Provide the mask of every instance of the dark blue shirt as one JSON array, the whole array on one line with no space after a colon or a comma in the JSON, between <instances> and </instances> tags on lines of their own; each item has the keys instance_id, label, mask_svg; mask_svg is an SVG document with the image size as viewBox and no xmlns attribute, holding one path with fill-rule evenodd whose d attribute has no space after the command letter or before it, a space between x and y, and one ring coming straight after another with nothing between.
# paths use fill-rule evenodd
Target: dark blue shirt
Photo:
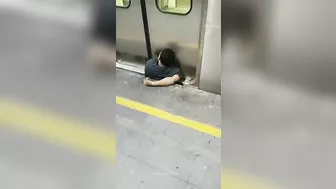
<instances>
[{"instance_id":1,"label":"dark blue shirt","mask_svg":"<svg viewBox=\"0 0 336 189\"><path fill-rule=\"evenodd\" d=\"M182 80L183 76L183 75L179 68L173 67L164 67L159 65L157 59L151 59L147 61L145 68L145 77L148 77L154 80L160 80L167 77L171 77L175 75L176 73Z\"/></svg>"}]
</instances>

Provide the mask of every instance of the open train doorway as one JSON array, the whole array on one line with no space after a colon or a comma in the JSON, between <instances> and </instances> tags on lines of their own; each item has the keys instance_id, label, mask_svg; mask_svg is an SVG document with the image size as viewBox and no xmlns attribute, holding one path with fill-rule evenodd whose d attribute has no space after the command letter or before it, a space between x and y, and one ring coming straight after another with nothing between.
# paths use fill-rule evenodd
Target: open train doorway
<instances>
[{"instance_id":1,"label":"open train doorway","mask_svg":"<svg viewBox=\"0 0 336 189\"><path fill-rule=\"evenodd\" d=\"M205 0L116 0L116 37L117 59L117 67L124 68L136 72L143 73L146 61L151 58L156 58L160 49L166 48L170 48L175 52L181 67L186 76L186 83L197 84L197 68L201 61L202 53L202 36L204 20L203 15Z\"/></svg>"},{"instance_id":2,"label":"open train doorway","mask_svg":"<svg viewBox=\"0 0 336 189\"><path fill-rule=\"evenodd\" d=\"M145 36L143 19L142 16L141 4L140 0L116 0L116 30L117 62L117 66L125 68L134 71L142 73L144 64L148 58Z\"/></svg>"}]
</instances>

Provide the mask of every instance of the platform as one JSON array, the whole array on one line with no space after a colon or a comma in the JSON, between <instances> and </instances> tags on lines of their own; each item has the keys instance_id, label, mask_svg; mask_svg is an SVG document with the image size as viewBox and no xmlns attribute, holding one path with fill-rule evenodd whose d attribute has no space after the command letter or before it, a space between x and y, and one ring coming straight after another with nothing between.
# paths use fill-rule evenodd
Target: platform
<instances>
[{"instance_id":1,"label":"platform","mask_svg":"<svg viewBox=\"0 0 336 189\"><path fill-rule=\"evenodd\" d=\"M117 164L118 170L122 171L124 180L120 184L120 188L202 188L220 188L220 138L198 131L194 130L183 125L183 121L176 121L182 123L171 123L175 120L163 120L155 116L149 115L143 112L133 110L117 104L116 110L117 120ZM164 88L152 88L142 85L143 76L122 70L117 70L117 77L116 94L125 98L132 99L170 113L211 125L220 125L220 96L200 91L194 88L188 87L175 86Z\"/></svg>"}]
</instances>

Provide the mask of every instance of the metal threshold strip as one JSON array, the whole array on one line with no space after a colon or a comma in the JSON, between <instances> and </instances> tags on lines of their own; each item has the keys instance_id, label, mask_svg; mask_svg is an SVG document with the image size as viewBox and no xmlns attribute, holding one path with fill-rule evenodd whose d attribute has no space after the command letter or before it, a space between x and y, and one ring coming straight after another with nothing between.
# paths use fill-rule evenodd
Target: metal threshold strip
<instances>
[{"instance_id":1,"label":"metal threshold strip","mask_svg":"<svg viewBox=\"0 0 336 189\"><path fill-rule=\"evenodd\" d=\"M137 63L128 62L121 60L117 60L116 65L117 68L122 69L129 71L130 71L141 74L142 75L144 75L144 65L136 64Z\"/></svg>"}]
</instances>

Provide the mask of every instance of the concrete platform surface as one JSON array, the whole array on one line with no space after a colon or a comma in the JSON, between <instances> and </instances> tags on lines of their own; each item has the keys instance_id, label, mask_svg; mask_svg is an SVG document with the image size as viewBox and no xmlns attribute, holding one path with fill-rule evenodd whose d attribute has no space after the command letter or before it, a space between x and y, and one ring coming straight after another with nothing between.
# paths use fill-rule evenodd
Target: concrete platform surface
<instances>
[{"instance_id":1,"label":"concrete platform surface","mask_svg":"<svg viewBox=\"0 0 336 189\"><path fill-rule=\"evenodd\" d=\"M187 188L220 188L220 139L182 126L178 124L167 121L117 105L116 109L117 129L117 154L118 169L121 165L123 172L127 172L120 181L120 186L127 188ZM201 120L210 124L220 123L220 97L216 95L199 91L190 87L185 87L175 86L164 88L150 88L142 85L142 76L122 70L117 70L117 77L116 94L136 100L139 102L149 104L158 108L192 119Z\"/></svg>"}]
</instances>

